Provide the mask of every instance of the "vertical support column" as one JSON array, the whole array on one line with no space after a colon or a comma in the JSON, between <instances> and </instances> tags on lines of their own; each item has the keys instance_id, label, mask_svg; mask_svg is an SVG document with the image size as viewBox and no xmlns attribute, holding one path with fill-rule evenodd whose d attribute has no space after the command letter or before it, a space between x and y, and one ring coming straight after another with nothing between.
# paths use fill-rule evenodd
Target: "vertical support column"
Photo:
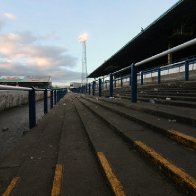
<instances>
[{"instance_id":1,"label":"vertical support column","mask_svg":"<svg viewBox=\"0 0 196 196\"><path fill-rule=\"evenodd\" d=\"M57 104L59 101L60 90L57 90Z\"/></svg>"},{"instance_id":2,"label":"vertical support column","mask_svg":"<svg viewBox=\"0 0 196 196\"><path fill-rule=\"evenodd\" d=\"M131 67L131 97L132 103L136 103L137 101L137 66L136 68L134 64L132 64Z\"/></svg>"},{"instance_id":3,"label":"vertical support column","mask_svg":"<svg viewBox=\"0 0 196 196\"><path fill-rule=\"evenodd\" d=\"M89 96L91 93L91 83L89 83Z\"/></svg>"},{"instance_id":4,"label":"vertical support column","mask_svg":"<svg viewBox=\"0 0 196 196\"><path fill-rule=\"evenodd\" d=\"M86 95L88 92L88 84L86 84Z\"/></svg>"},{"instance_id":5,"label":"vertical support column","mask_svg":"<svg viewBox=\"0 0 196 196\"><path fill-rule=\"evenodd\" d=\"M143 85L143 72L141 70L141 85Z\"/></svg>"},{"instance_id":6,"label":"vertical support column","mask_svg":"<svg viewBox=\"0 0 196 196\"><path fill-rule=\"evenodd\" d=\"M185 76L185 81L189 81L189 62L187 61L185 61L185 74L184 78Z\"/></svg>"},{"instance_id":7,"label":"vertical support column","mask_svg":"<svg viewBox=\"0 0 196 196\"><path fill-rule=\"evenodd\" d=\"M36 122L36 103L35 94L35 90L33 87L32 90L29 91L29 97L28 95L29 103L29 127L31 130L34 126L35 128Z\"/></svg>"},{"instance_id":8,"label":"vertical support column","mask_svg":"<svg viewBox=\"0 0 196 196\"><path fill-rule=\"evenodd\" d=\"M157 81L159 85L161 82L161 71L160 66L157 71L158 71L158 81Z\"/></svg>"},{"instance_id":9,"label":"vertical support column","mask_svg":"<svg viewBox=\"0 0 196 196\"><path fill-rule=\"evenodd\" d=\"M93 81L93 96L95 96L95 89L96 83L97 82Z\"/></svg>"},{"instance_id":10,"label":"vertical support column","mask_svg":"<svg viewBox=\"0 0 196 196\"><path fill-rule=\"evenodd\" d=\"M53 95L53 90L51 90L50 95L50 107L52 110L53 106L53 99L54 93Z\"/></svg>"},{"instance_id":11,"label":"vertical support column","mask_svg":"<svg viewBox=\"0 0 196 196\"><path fill-rule=\"evenodd\" d=\"M83 87L83 94L85 94L85 86L83 84L82 89Z\"/></svg>"},{"instance_id":12,"label":"vertical support column","mask_svg":"<svg viewBox=\"0 0 196 196\"><path fill-rule=\"evenodd\" d=\"M121 75L121 87L123 87L123 79Z\"/></svg>"},{"instance_id":13,"label":"vertical support column","mask_svg":"<svg viewBox=\"0 0 196 196\"><path fill-rule=\"evenodd\" d=\"M132 78L132 74L130 74L129 83L130 87L131 86Z\"/></svg>"},{"instance_id":14,"label":"vertical support column","mask_svg":"<svg viewBox=\"0 0 196 196\"><path fill-rule=\"evenodd\" d=\"M102 81L99 77L99 97L103 96L102 95Z\"/></svg>"},{"instance_id":15,"label":"vertical support column","mask_svg":"<svg viewBox=\"0 0 196 196\"><path fill-rule=\"evenodd\" d=\"M114 80L114 85L116 89L116 77Z\"/></svg>"},{"instance_id":16,"label":"vertical support column","mask_svg":"<svg viewBox=\"0 0 196 196\"><path fill-rule=\"evenodd\" d=\"M110 97L113 97L113 76L114 75L110 74L110 91L109 91L110 93Z\"/></svg>"},{"instance_id":17,"label":"vertical support column","mask_svg":"<svg viewBox=\"0 0 196 196\"><path fill-rule=\"evenodd\" d=\"M48 92L46 88L44 91L44 112L45 114L48 113L48 105L47 92Z\"/></svg>"},{"instance_id":18,"label":"vertical support column","mask_svg":"<svg viewBox=\"0 0 196 196\"><path fill-rule=\"evenodd\" d=\"M57 90L54 90L54 103L56 106L57 102Z\"/></svg>"}]
</instances>

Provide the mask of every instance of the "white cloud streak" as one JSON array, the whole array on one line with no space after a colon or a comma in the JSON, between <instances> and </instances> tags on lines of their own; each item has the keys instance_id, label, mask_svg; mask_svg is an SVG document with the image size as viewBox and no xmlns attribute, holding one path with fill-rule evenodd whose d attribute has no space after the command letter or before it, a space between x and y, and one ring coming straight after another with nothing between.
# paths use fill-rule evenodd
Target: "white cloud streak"
<instances>
[{"instance_id":1,"label":"white cloud streak","mask_svg":"<svg viewBox=\"0 0 196 196\"><path fill-rule=\"evenodd\" d=\"M52 80L56 82L64 82L72 80L76 80L80 79L80 72L69 71L76 66L77 58L73 57L74 56L69 55L67 49L63 47L42 45L38 44L39 42L39 37L34 36L31 32L13 32L12 33L0 34L0 65L1 75L48 75L52 76Z\"/></svg>"},{"instance_id":2,"label":"white cloud streak","mask_svg":"<svg viewBox=\"0 0 196 196\"><path fill-rule=\"evenodd\" d=\"M6 12L2 15L7 19L12 20L16 20L16 16L15 15L11 13Z\"/></svg>"}]
</instances>

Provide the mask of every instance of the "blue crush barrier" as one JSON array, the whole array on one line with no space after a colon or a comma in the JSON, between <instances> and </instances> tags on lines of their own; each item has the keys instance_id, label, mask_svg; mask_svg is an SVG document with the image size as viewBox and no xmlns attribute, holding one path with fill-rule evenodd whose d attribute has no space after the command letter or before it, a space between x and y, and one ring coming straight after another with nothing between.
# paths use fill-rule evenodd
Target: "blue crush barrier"
<instances>
[{"instance_id":1,"label":"blue crush barrier","mask_svg":"<svg viewBox=\"0 0 196 196\"><path fill-rule=\"evenodd\" d=\"M28 91L28 95L29 113L29 128L31 129L36 126L36 91L43 91L44 93L44 112L45 114L48 113L48 92L50 92L50 108L52 109L54 105L56 105L60 100L62 98L66 95L67 91L67 89L66 88L56 89L41 89L32 87L30 88L26 87L22 87L5 85L0 85L0 90L11 90L24 91Z\"/></svg>"}]
</instances>

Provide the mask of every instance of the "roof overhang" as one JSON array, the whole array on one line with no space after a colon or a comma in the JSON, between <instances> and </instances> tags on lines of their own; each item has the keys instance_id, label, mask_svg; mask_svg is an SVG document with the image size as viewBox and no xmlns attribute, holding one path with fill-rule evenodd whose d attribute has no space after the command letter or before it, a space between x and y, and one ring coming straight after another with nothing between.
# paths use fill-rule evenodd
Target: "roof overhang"
<instances>
[{"instance_id":1,"label":"roof overhang","mask_svg":"<svg viewBox=\"0 0 196 196\"><path fill-rule=\"evenodd\" d=\"M132 63L136 63L142 60L152 56L170 48L178 45L183 43L196 37L196 0L180 0L173 6L156 20L146 28L142 31L135 37L112 56L88 76L90 78L95 78L100 76L104 76L128 66ZM173 61L184 58L188 56L195 55L196 51L196 45L177 53L173 54ZM166 56L138 68L140 70L147 69L164 64L167 64L168 60Z\"/></svg>"}]
</instances>

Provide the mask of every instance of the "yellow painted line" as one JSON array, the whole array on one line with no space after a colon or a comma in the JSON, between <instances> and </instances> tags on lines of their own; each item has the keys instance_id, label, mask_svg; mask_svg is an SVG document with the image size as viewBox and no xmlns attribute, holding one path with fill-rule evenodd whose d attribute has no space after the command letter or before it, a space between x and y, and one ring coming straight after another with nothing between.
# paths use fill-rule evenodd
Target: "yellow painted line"
<instances>
[{"instance_id":1,"label":"yellow painted line","mask_svg":"<svg viewBox=\"0 0 196 196\"><path fill-rule=\"evenodd\" d=\"M189 147L195 150L196 150L196 138L185 134L179 132L173 129L169 129L171 130L168 130L170 137L173 138L177 141L183 144L184 144Z\"/></svg>"},{"instance_id":2,"label":"yellow painted line","mask_svg":"<svg viewBox=\"0 0 196 196\"><path fill-rule=\"evenodd\" d=\"M3 194L2 196L10 196L13 190L16 186L20 179L20 177L14 177L10 183L6 190Z\"/></svg>"},{"instance_id":3,"label":"yellow painted line","mask_svg":"<svg viewBox=\"0 0 196 196\"><path fill-rule=\"evenodd\" d=\"M53 181L53 185L51 193L51 196L59 196L61 192L62 175L63 173L63 166L61 164L57 164L56 166L54 179Z\"/></svg>"},{"instance_id":4,"label":"yellow painted line","mask_svg":"<svg viewBox=\"0 0 196 196\"><path fill-rule=\"evenodd\" d=\"M117 178L112 170L112 169L108 161L103 152L97 152L97 156L98 156L100 162L106 176L110 185L111 186L113 191L116 196L124 196L126 195L123 189L123 186L122 186L120 181Z\"/></svg>"},{"instance_id":5,"label":"yellow painted line","mask_svg":"<svg viewBox=\"0 0 196 196\"><path fill-rule=\"evenodd\" d=\"M171 176L178 184L183 185L184 185L192 191L194 192L196 189L196 180L182 169L178 167L158 153L153 149L142 142L140 141L134 141L134 145L138 148L138 150L143 152L149 156L153 161L154 163L159 165L163 168L167 170L169 172L169 176Z\"/></svg>"}]
</instances>

